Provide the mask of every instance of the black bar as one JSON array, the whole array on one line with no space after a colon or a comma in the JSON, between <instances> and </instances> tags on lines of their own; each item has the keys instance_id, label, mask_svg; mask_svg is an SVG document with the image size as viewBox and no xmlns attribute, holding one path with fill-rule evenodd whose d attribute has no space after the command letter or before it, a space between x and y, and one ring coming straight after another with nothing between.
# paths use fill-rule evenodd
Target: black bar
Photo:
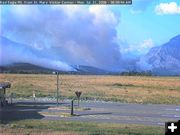
<instances>
[{"instance_id":1,"label":"black bar","mask_svg":"<svg viewBox=\"0 0 180 135\"><path fill-rule=\"evenodd\" d=\"M132 0L0 0L0 5L93 5L97 4L98 6L98 4L103 5L130 5L132 4Z\"/></svg>"},{"instance_id":2,"label":"black bar","mask_svg":"<svg viewBox=\"0 0 180 135\"><path fill-rule=\"evenodd\" d=\"M72 100L71 103L71 114L73 117L74 113L74 100Z\"/></svg>"},{"instance_id":3,"label":"black bar","mask_svg":"<svg viewBox=\"0 0 180 135\"><path fill-rule=\"evenodd\" d=\"M59 72L57 72L57 107L59 103Z\"/></svg>"}]
</instances>

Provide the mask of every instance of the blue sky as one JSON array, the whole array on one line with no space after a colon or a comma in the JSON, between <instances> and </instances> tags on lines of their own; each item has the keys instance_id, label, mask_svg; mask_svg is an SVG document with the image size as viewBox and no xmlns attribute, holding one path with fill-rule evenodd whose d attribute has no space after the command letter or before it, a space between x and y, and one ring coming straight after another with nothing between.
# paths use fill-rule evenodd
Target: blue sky
<instances>
[{"instance_id":1,"label":"blue sky","mask_svg":"<svg viewBox=\"0 0 180 135\"><path fill-rule=\"evenodd\" d=\"M97 5L81 6L73 5L64 6L60 5L46 5L35 6L25 5L11 6L7 5L1 7L0 13L1 17L0 22L0 35L9 39L10 40L15 42L13 50L9 50L9 54L13 54L17 53L16 58L12 57L5 61L18 62L24 62L34 63L35 59L30 59L33 57L42 57L37 55L40 53L43 54L43 59L50 61L57 61L64 64L71 65L86 65L115 70L123 68L124 62L130 59L132 60L146 54L150 48L161 45L180 33L180 2L177 0L133 0L133 5L127 5L103 6ZM26 50L33 50L34 53L39 52L36 54L29 53L29 57L22 59L23 51L21 53L19 44L16 50L16 43L26 46ZM5 43L0 43L1 47L5 46ZM21 60L17 58L21 56ZM38 59L35 63L39 63ZM4 57L5 60L8 57Z\"/></svg>"},{"instance_id":2,"label":"blue sky","mask_svg":"<svg viewBox=\"0 0 180 135\"><path fill-rule=\"evenodd\" d=\"M173 37L179 34L180 34L180 25L179 27L180 21L180 2L177 1L179 0L170 1L172 0L161 0L155 1L157 0L150 0L147 4L146 0L134 0L133 6L113 7L111 8L116 11L121 13L121 16L119 25L117 26L118 36L122 40L123 40L129 44L130 46L134 46L134 49L131 49L136 53L143 54L147 52L149 48L145 49L139 49L138 51L138 47L145 41L152 41L152 46L157 46L161 45L166 42ZM156 10L156 7L163 3L169 4L172 2L176 2L177 5L179 9L179 11L175 12L173 12L158 14ZM123 46L125 48L130 47L126 44L127 45Z\"/></svg>"}]
</instances>

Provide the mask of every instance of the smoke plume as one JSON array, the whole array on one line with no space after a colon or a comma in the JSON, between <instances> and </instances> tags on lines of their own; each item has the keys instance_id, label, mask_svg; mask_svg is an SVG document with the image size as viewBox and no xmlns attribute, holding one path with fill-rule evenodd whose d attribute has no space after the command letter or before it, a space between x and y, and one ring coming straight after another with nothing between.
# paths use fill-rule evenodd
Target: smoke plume
<instances>
[{"instance_id":1,"label":"smoke plume","mask_svg":"<svg viewBox=\"0 0 180 135\"><path fill-rule=\"evenodd\" d=\"M117 34L116 27L119 22L119 16L118 16L105 6L49 6L51 5L43 6L33 6L27 5L19 6L21 5L13 6L1 6L1 30L0 35L7 38L13 42L9 42L7 47L4 39L0 43L1 48L6 48L1 53L3 59L1 63L2 64L17 62L25 62L39 65L48 67L59 68L66 70L72 70L71 65L88 65L110 70L120 70L122 62L121 58L119 45L116 42Z\"/></svg>"}]
</instances>

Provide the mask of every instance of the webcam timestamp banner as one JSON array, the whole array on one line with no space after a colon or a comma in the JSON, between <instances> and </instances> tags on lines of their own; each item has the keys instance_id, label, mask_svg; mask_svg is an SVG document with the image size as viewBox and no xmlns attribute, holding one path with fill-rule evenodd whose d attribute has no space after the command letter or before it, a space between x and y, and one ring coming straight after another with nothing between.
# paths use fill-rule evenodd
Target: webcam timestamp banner
<instances>
[{"instance_id":1,"label":"webcam timestamp banner","mask_svg":"<svg viewBox=\"0 0 180 135\"><path fill-rule=\"evenodd\" d=\"M87 5L95 4L99 5L98 4L102 5L100 4L107 5L105 4L110 5L130 5L132 4L132 0L0 0L0 5L24 5L22 4L27 5L31 5L35 4L38 5L36 4L44 5L48 4L53 5L60 5L58 4L67 5L75 4L80 5L84 5L88 4Z\"/></svg>"}]
</instances>

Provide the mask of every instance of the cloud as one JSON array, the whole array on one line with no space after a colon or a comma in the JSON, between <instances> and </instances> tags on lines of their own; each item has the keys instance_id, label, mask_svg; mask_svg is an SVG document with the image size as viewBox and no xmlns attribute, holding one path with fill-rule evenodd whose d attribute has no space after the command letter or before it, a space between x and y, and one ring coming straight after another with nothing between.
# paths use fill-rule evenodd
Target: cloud
<instances>
[{"instance_id":1,"label":"cloud","mask_svg":"<svg viewBox=\"0 0 180 135\"><path fill-rule=\"evenodd\" d=\"M85 11L86 7L85 9L86 6L72 5L65 5L61 6L57 5L51 5L51 8L56 10L60 10L58 11L61 12L63 11L68 17L72 17L77 14L81 13L81 11Z\"/></svg>"},{"instance_id":2,"label":"cloud","mask_svg":"<svg viewBox=\"0 0 180 135\"><path fill-rule=\"evenodd\" d=\"M58 5L54 6L50 5L36 5L10 6L2 6L2 16L3 18L1 23L2 29L1 36L6 37L11 40L22 44L33 49L38 51L44 55L42 56L51 59L55 61L60 61L65 63L69 65L84 65L95 66L100 68L112 70L121 68L122 62L121 58L120 49L119 45L115 41L117 34L116 27L119 22L119 16L115 15L107 6L68 6ZM29 62L35 62L33 58L29 58ZM14 54L18 53L14 47ZM37 64L40 60L36 59ZM69 10L73 8L73 11Z\"/></svg>"},{"instance_id":3,"label":"cloud","mask_svg":"<svg viewBox=\"0 0 180 135\"><path fill-rule=\"evenodd\" d=\"M96 25L106 24L110 26L114 26L118 24L118 19L117 15L116 17L114 13L109 10L108 10L107 6L101 5L102 6L97 5L93 5L89 7L89 12L94 15L95 19L94 17L93 23Z\"/></svg>"},{"instance_id":4,"label":"cloud","mask_svg":"<svg viewBox=\"0 0 180 135\"><path fill-rule=\"evenodd\" d=\"M154 43L152 39L150 38L148 39L146 39L139 43L131 44L126 43L128 42L121 43L126 45L124 47L122 44L121 48L121 52L124 53L135 53L136 52L138 54L143 54L147 53L150 48L154 47Z\"/></svg>"},{"instance_id":5,"label":"cloud","mask_svg":"<svg viewBox=\"0 0 180 135\"><path fill-rule=\"evenodd\" d=\"M180 14L180 6L178 6L176 2L171 2L169 3L161 3L155 7L155 10L156 14L160 15L167 14Z\"/></svg>"},{"instance_id":6,"label":"cloud","mask_svg":"<svg viewBox=\"0 0 180 135\"><path fill-rule=\"evenodd\" d=\"M154 45L153 40L150 38L145 40L140 44L140 48L145 48L143 49L152 48Z\"/></svg>"}]
</instances>

